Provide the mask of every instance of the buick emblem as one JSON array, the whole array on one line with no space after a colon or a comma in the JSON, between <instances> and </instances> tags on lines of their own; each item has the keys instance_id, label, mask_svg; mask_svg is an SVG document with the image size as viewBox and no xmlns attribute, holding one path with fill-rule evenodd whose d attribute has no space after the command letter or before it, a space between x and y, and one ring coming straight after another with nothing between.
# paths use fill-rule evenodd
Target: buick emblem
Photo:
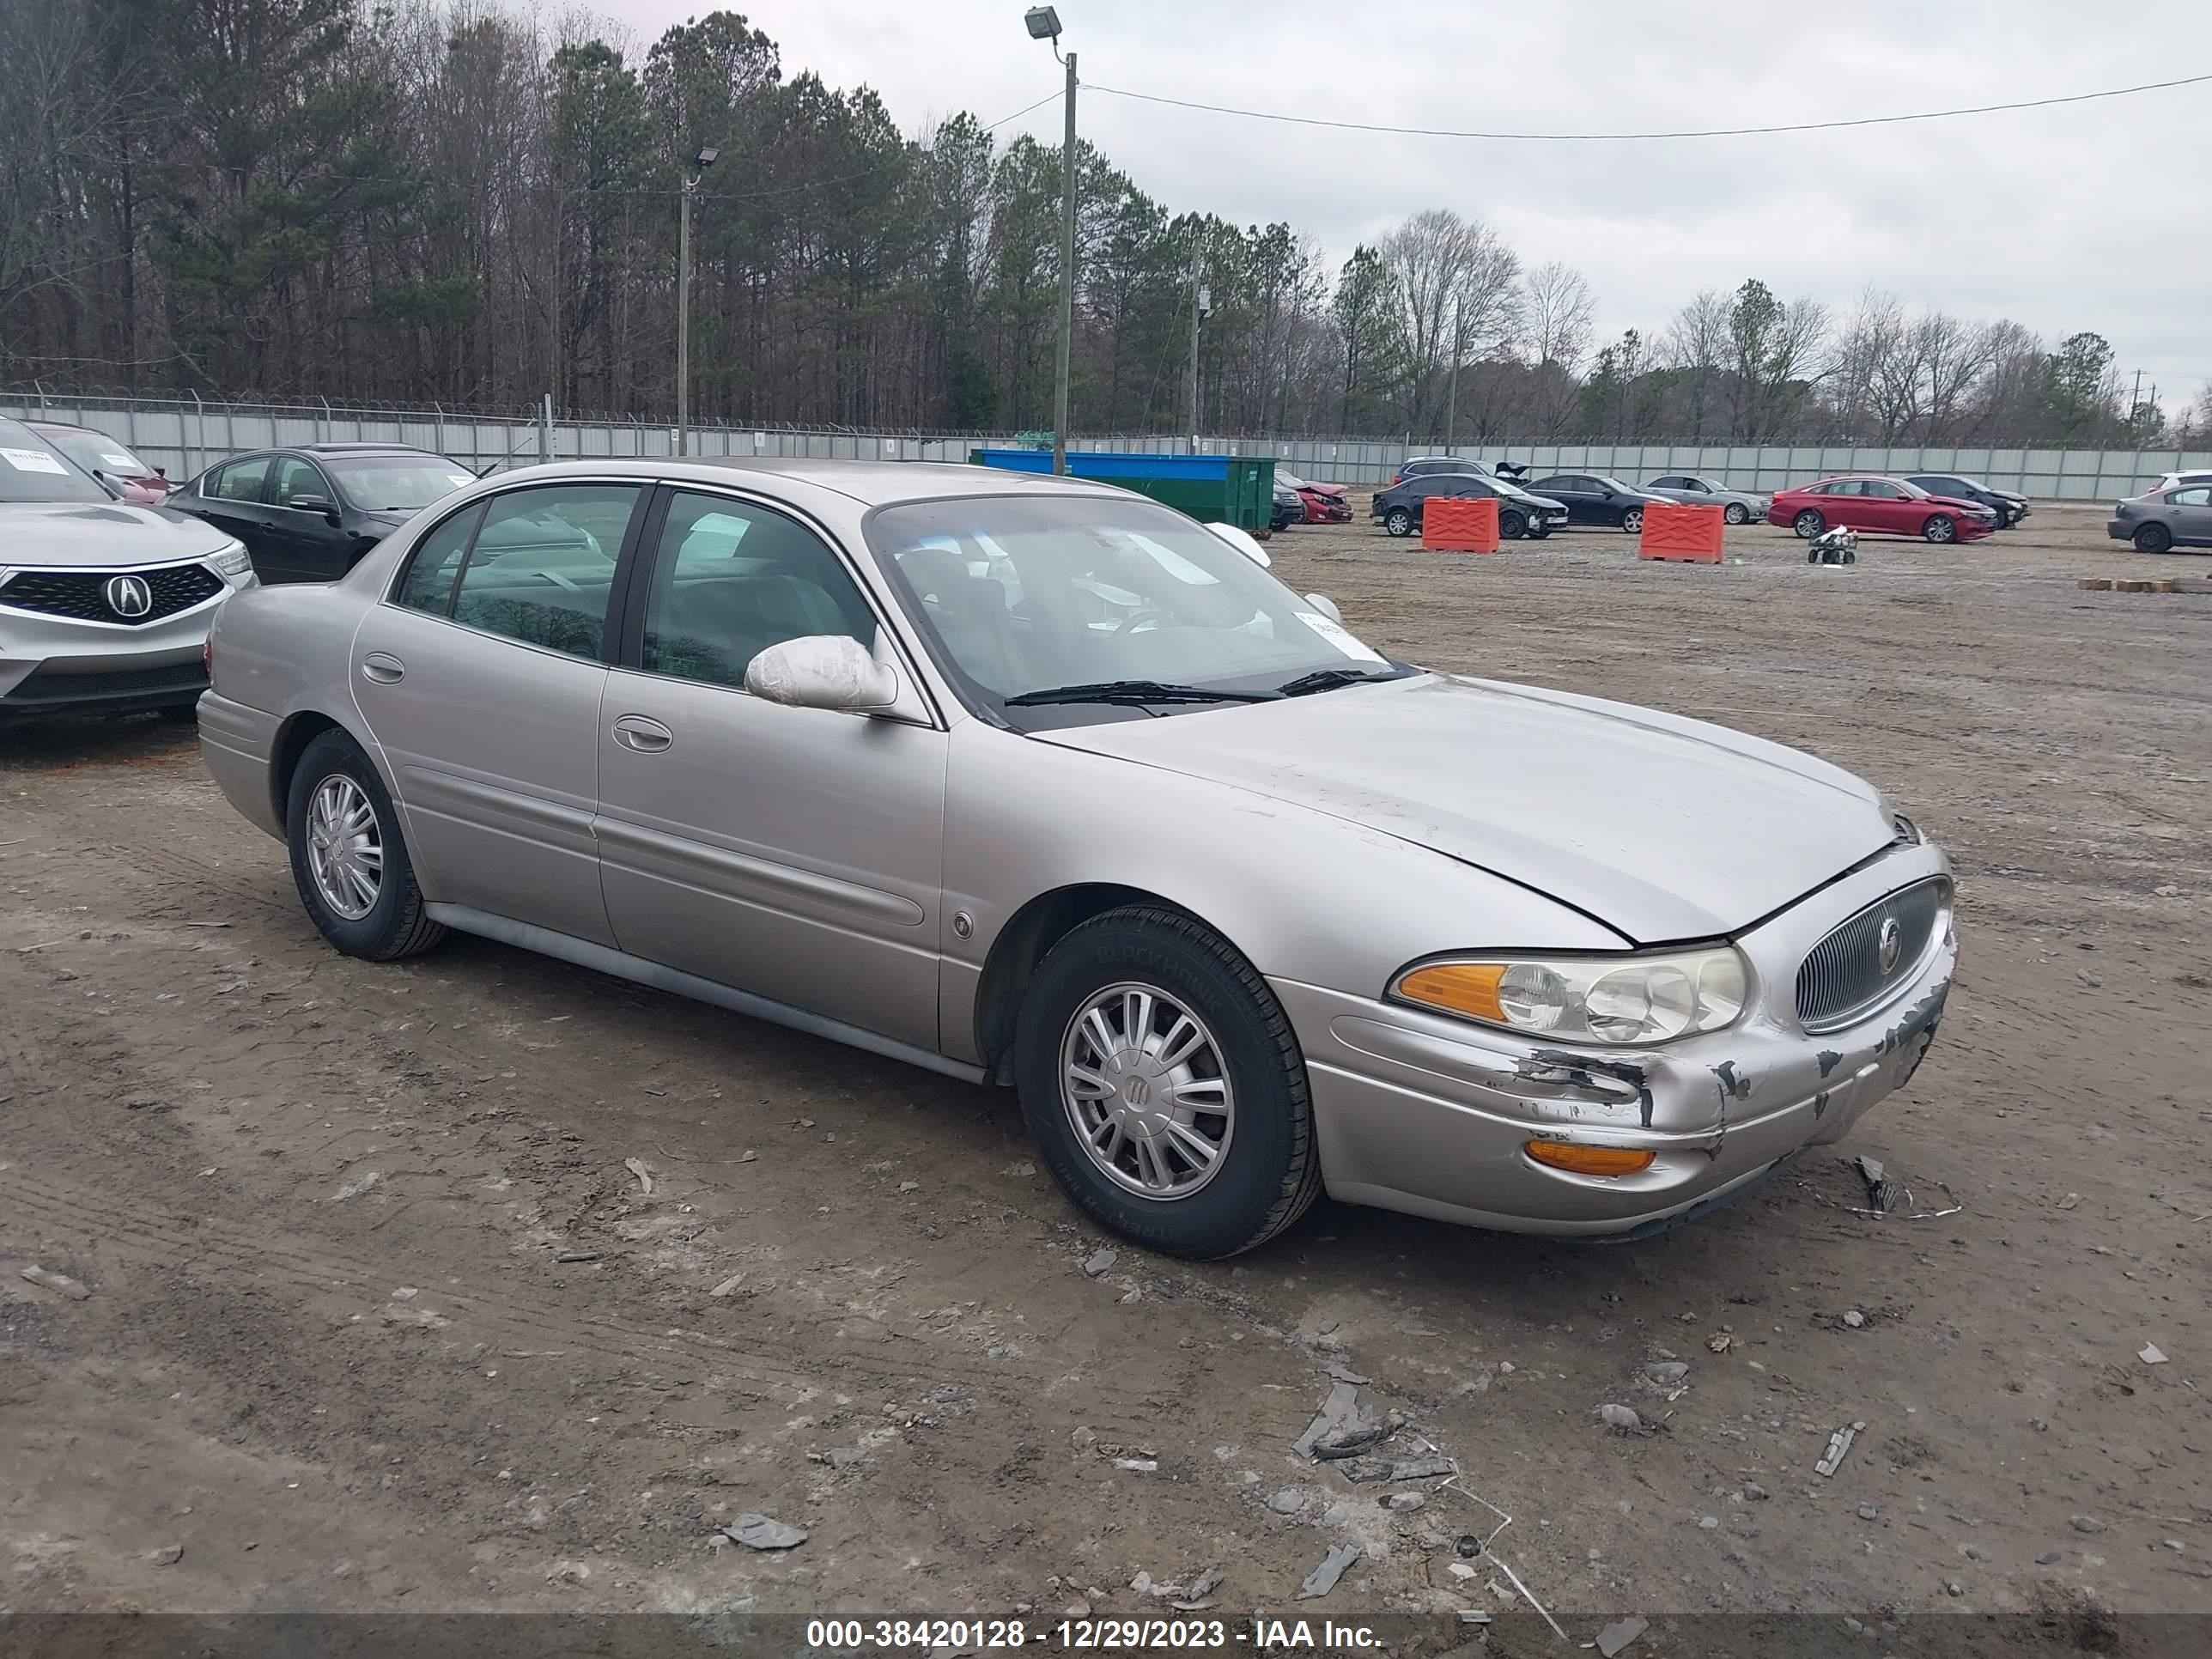
<instances>
[{"instance_id":1,"label":"buick emblem","mask_svg":"<svg viewBox=\"0 0 2212 1659\"><path fill-rule=\"evenodd\" d=\"M1884 915L1878 928L1876 944L1878 965L1885 975L1895 970L1901 956L1903 942L1902 925L1894 915Z\"/></svg>"},{"instance_id":2,"label":"buick emblem","mask_svg":"<svg viewBox=\"0 0 2212 1659\"><path fill-rule=\"evenodd\" d=\"M153 608L153 596L148 582L140 576L126 574L112 577L105 586L105 598L111 610L119 617L132 619L147 616Z\"/></svg>"}]
</instances>

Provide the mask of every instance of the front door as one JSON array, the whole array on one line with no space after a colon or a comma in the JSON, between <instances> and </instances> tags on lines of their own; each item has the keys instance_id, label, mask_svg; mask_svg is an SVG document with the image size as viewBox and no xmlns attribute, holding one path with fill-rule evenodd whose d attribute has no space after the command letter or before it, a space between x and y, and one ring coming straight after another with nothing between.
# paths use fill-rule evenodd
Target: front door
<instances>
[{"instance_id":1,"label":"front door","mask_svg":"<svg viewBox=\"0 0 2212 1659\"><path fill-rule=\"evenodd\" d=\"M1565 475L1537 488L1534 493L1559 500L1567 508L1571 524L1587 525L1605 522L1606 510L1604 500L1594 478L1577 475Z\"/></svg>"},{"instance_id":2,"label":"front door","mask_svg":"<svg viewBox=\"0 0 2212 1659\"><path fill-rule=\"evenodd\" d=\"M1895 534L1918 535L1929 513L1923 500L1909 496L1900 485L1883 480L1864 480L1861 484L1863 521L1867 527Z\"/></svg>"},{"instance_id":3,"label":"front door","mask_svg":"<svg viewBox=\"0 0 2212 1659\"><path fill-rule=\"evenodd\" d=\"M331 521L337 517L337 501L333 485L313 463L299 457L283 456L276 459L270 486L266 533L270 545L269 562L275 572L288 580L328 581L343 575L349 566L348 552L356 540ZM325 507L300 507L294 504L301 497L328 503Z\"/></svg>"},{"instance_id":4,"label":"front door","mask_svg":"<svg viewBox=\"0 0 2212 1659\"><path fill-rule=\"evenodd\" d=\"M274 457L258 454L234 461L213 471L198 492L194 512L245 545L258 575L266 579L276 574L273 560L276 550L270 530L270 512L266 503L266 487Z\"/></svg>"},{"instance_id":5,"label":"front door","mask_svg":"<svg viewBox=\"0 0 2212 1659\"><path fill-rule=\"evenodd\" d=\"M811 527L767 506L717 494L678 489L667 495L630 634L609 683L599 726L599 849L608 915L622 950L927 1049L937 1048L938 935L947 735L933 726L769 702L743 690L745 667L761 649L797 636L844 634L878 647L879 621L838 554Z\"/></svg>"},{"instance_id":6,"label":"front door","mask_svg":"<svg viewBox=\"0 0 2212 1659\"><path fill-rule=\"evenodd\" d=\"M355 636L350 668L354 692L394 786L427 896L611 945L592 830L610 602L629 521L645 492L641 485L576 482L519 488L469 506L432 528L414 550L391 599L373 608Z\"/></svg>"}]
</instances>

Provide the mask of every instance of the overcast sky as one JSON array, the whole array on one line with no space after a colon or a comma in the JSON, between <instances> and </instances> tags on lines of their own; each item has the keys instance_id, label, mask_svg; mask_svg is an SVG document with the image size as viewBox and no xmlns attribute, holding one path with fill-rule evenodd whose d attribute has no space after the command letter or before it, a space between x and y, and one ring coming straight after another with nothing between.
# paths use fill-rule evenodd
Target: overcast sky
<instances>
[{"instance_id":1,"label":"overcast sky","mask_svg":"<svg viewBox=\"0 0 2212 1659\"><path fill-rule=\"evenodd\" d=\"M2106 335L2126 377L2140 368L2175 415L2212 379L2212 84L2058 108L1806 135L1643 143L1498 143L1332 131L1174 109L1096 93L1079 100L1081 133L1170 210L1207 210L1243 224L1282 220L1322 240L1334 264L1416 210L1440 205L1493 223L1530 264L1559 259L1583 270L1597 291L1601 338L1633 325L1652 334L1692 292L1759 276L1783 295L1812 295L1844 310L1868 282L1977 320L2010 315L2053 340L2084 328ZM1776 0L1060 0L1057 9L1085 82L1253 108L1396 125L1558 132L1747 125L1879 114L2061 94L2212 70L2212 8L2203 1L1847 0L1815 7ZM811 68L834 86L872 85L910 134L963 107L991 122L1054 90L1060 70L1022 26L1026 0L755 0L736 7L779 43L787 75ZM693 0L599 0L590 8L649 41L668 25L714 9ZM1000 131L1059 143L1057 101Z\"/></svg>"}]
</instances>

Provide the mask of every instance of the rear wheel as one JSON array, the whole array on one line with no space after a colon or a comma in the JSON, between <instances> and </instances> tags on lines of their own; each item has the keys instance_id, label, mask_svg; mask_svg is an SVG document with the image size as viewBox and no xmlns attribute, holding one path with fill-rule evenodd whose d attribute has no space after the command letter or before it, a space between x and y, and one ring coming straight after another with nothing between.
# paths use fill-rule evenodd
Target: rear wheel
<instances>
[{"instance_id":1,"label":"rear wheel","mask_svg":"<svg viewBox=\"0 0 2212 1659\"><path fill-rule=\"evenodd\" d=\"M349 737L328 731L309 744L294 773L288 798L287 838L295 881L304 907L325 939L343 953L374 960L393 960L427 950L444 938L446 927L428 918L392 803L373 765Z\"/></svg>"},{"instance_id":2,"label":"rear wheel","mask_svg":"<svg viewBox=\"0 0 2212 1659\"><path fill-rule=\"evenodd\" d=\"M1322 1176L1305 1068L1288 1020L1262 977L1229 943L1192 918L1161 907L1133 906L1103 914L1066 935L1036 969L1016 1025L1015 1075L1023 1110L1043 1158L1071 1200L1104 1226L1155 1251L1198 1259L1225 1257L1261 1243L1295 1220L1319 1194Z\"/></svg>"},{"instance_id":3,"label":"rear wheel","mask_svg":"<svg viewBox=\"0 0 2212 1659\"><path fill-rule=\"evenodd\" d=\"M1747 521L1749 515L1747 508L1741 502L1729 502L1724 506L1724 521L1730 526L1741 526Z\"/></svg>"},{"instance_id":4,"label":"rear wheel","mask_svg":"<svg viewBox=\"0 0 2212 1659\"><path fill-rule=\"evenodd\" d=\"M1522 538L1528 529L1528 521L1524 515L1516 511L1509 511L1500 515L1499 532L1502 538L1510 540Z\"/></svg>"},{"instance_id":5,"label":"rear wheel","mask_svg":"<svg viewBox=\"0 0 2212 1659\"><path fill-rule=\"evenodd\" d=\"M2155 523L2146 523L2137 529L2132 539L2135 546L2140 551L2149 554L2162 554L2170 550L2173 544L2172 533L2165 525Z\"/></svg>"},{"instance_id":6,"label":"rear wheel","mask_svg":"<svg viewBox=\"0 0 2212 1659\"><path fill-rule=\"evenodd\" d=\"M1956 539L1957 531L1956 523L1949 515L1939 513L1931 515L1924 521L1923 533L1924 539L1929 543L1940 544L1952 543Z\"/></svg>"},{"instance_id":7,"label":"rear wheel","mask_svg":"<svg viewBox=\"0 0 2212 1659\"><path fill-rule=\"evenodd\" d=\"M1387 532L1393 537L1402 538L1411 535L1415 528L1413 518L1409 510L1403 507L1394 507L1386 514L1382 523Z\"/></svg>"},{"instance_id":8,"label":"rear wheel","mask_svg":"<svg viewBox=\"0 0 2212 1659\"><path fill-rule=\"evenodd\" d=\"M1792 520L1792 527L1800 537L1808 540L1822 533L1826 526L1824 515L1817 510L1808 508L1798 513Z\"/></svg>"}]
</instances>

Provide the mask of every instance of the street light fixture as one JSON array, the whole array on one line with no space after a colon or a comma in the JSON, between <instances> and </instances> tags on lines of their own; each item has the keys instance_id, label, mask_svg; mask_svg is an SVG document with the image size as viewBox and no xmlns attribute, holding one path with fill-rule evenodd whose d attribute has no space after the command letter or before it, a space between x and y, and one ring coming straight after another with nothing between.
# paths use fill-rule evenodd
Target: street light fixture
<instances>
[{"instance_id":1,"label":"street light fixture","mask_svg":"<svg viewBox=\"0 0 2212 1659\"><path fill-rule=\"evenodd\" d=\"M1060 243L1060 286L1056 362L1053 471L1062 476L1066 472L1066 443L1071 368L1074 280L1077 146L1076 134L1077 57L1073 52L1061 55L1058 42L1061 29L1054 8L1048 5L1032 8L1025 13L1025 24L1030 38L1050 40L1055 55L1065 65L1062 224Z\"/></svg>"},{"instance_id":2,"label":"street light fixture","mask_svg":"<svg viewBox=\"0 0 2212 1659\"><path fill-rule=\"evenodd\" d=\"M693 195L703 173L718 160L718 149L702 145L690 162L681 194L678 260L677 399L677 454L689 453L690 372L689 362L691 205Z\"/></svg>"}]
</instances>

